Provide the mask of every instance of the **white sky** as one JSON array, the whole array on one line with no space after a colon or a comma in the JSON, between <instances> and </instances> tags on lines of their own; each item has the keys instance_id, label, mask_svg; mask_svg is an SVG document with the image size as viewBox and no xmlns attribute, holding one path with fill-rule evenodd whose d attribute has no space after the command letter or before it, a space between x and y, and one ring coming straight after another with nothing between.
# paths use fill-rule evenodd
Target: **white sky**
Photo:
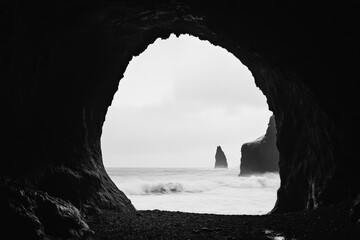
<instances>
[{"instance_id":1,"label":"white sky","mask_svg":"<svg viewBox=\"0 0 360 240\"><path fill-rule=\"evenodd\" d=\"M107 114L103 129L102 142L103 159L106 167L213 167L215 162L215 152L218 145L222 147L228 160L229 167L236 167L240 166L241 148L243 143L254 140L265 134L270 115L265 97L255 85L254 80L249 70L241 62L225 49L211 45L210 43L188 35L182 35L178 38L172 34L168 40L158 40L147 48L141 55L132 59L119 85L119 89Z\"/></svg>"}]
</instances>

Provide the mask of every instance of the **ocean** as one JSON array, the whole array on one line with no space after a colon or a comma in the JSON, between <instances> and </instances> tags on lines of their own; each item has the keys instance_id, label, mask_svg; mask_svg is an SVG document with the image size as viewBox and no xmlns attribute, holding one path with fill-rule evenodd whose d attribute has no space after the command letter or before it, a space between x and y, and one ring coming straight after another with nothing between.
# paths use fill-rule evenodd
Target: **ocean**
<instances>
[{"instance_id":1,"label":"ocean","mask_svg":"<svg viewBox=\"0 0 360 240\"><path fill-rule=\"evenodd\" d=\"M161 210L200 213L227 214L246 214L255 215L268 213L274 206L276 199L276 192L279 187L280 181L278 174L270 173L245 177L238 177L239 168L229 169L191 168L106 168L109 175L118 188L124 192L131 201L137 210L152 210L156 209Z\"/></svg>"}]
</instances>

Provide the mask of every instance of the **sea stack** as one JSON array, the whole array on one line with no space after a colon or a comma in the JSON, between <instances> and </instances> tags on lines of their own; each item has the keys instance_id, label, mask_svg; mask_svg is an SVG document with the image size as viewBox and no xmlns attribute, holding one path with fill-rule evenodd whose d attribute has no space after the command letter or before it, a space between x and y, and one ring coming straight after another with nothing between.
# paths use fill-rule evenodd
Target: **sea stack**
<instances>
[{"instance_id":1,"label":"sea stack","mask_svg":"<svg viewBox=\"0 0 360 240\"><path fill-rule=\"evenodd\" d=\"M279 154L278 150L276 146L276 126L274 116L273 114L270 118L267 130L265 135L252 142L246 143L242 145L241 151L241 155L240 176L259 173L272 172L278 172L279 170L278 164L279 158Z\"/></svg>"},{"instance_id":2,"label":"sea stack","mask_svg":"<svg viewBox=\"0 0 360 240\"><path fill-rule=\"evenodd\" d=\"M215 168L228 168L227 160L225 155L223 151L220 146L217 146L217 148L215 156Z\"/></svg>"}]
</instances>

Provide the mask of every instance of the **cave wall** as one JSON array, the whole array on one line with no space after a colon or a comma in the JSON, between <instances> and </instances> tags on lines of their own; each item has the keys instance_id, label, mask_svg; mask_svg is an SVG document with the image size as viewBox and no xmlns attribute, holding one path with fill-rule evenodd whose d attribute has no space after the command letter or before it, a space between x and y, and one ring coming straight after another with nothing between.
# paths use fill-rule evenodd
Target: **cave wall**
<instances>
[{"instance_id":1,"label":"cave wall","mask_svg":"<svg viewBox=\"0 0 360 240\"><path fill-rule=\"evenodd\" d=\"M7 141L1 147L0 173L1 179L14 179L22 184L68 201L81 209L112 207L131 212L134 208L124 194L116 188L105 171L102 161L100 141L101 133L107 110L128 63L132 57L139 54L158 37L166 38L171 33L188 33L224 47L242 61L253 74L256 84L267 97L269 108L276 115L277 131L277 144L280 154L279 162L281 185L273 212L286 212L308 209L355 197L359 192L358 162L359 152L354 150L359 145L356 112L358 99L355 85L358 78L359 52L359 7L357 3L343 1L340 6L321 1L310 5L299 1L226 1L222 2L194 1L104 1L79 1L41 2L6 1L2 3L1 22L1 77L3 84L1 90L1 100L3 116L2 137Z\"/></svg>"}]
</instances>

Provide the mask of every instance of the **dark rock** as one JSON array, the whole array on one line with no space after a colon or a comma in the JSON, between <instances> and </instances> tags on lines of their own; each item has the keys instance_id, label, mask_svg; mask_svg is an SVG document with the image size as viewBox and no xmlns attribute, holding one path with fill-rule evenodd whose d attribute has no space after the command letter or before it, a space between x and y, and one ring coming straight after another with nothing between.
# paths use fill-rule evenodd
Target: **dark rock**
<instances>
[{"instance_id":1,"label":"dark rock","mask_svg":"<svg viewBox=\"0 0 360 240\"><path fill-rule=\"evenodd\" d=\"M269 121L267 130L265 135L253 142L243 144L241 151L241 155L240 176L245 176L245 175L261 173L270 172L278 172L279 170L278 164L279 160L279 153L276 146L276 127L275 120L274 116L271 116Z\"/></svg>"},{"instance_id":2,"label":"dark rock","mask_svg":"<svg viewBox=\"0 0 360 240\"><path fill-rule=\"evenodd\" d=\"M215 156L215 168L228 168L227 160L225 155L223 151L220 146L217 146L217 148Z\"/></svg>"},{"instance_id":3,"label":"dark rock","mask_svg":"<svg viewBox=\"0 0 360 240\"><path fill-rule=\"evenodd\" d=\"M359 228L360 228L360 194L355 200L353 203L353 205L350 211L350 217L353 224Z\"/></svg>"},{"instance_id":4,"label":"dark rock","mask_svg":"<svg viewBox=\"0 0 360 240\"><path fill-rule=\"evenodd\" d=\"M60 199L52 197L45 193L40 191L35 191L30 188L6 181L3 181L0 185L0 192L2 193L0 199L0 223L1 227L0 236L1 239L41 239L48 238L73 239L88 239L94 233L88 226L78 209L70 203L64 201Z\"/></svg>"}]
</instances>

